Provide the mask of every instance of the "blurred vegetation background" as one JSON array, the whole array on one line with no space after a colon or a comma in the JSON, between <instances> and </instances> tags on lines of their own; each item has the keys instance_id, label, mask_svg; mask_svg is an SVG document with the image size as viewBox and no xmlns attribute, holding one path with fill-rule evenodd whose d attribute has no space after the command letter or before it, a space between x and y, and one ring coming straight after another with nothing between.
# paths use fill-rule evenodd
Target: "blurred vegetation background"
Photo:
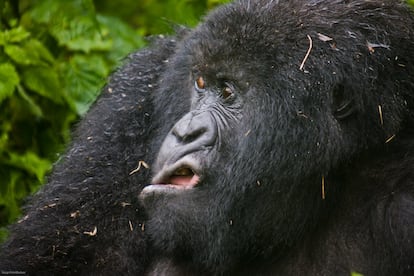
<instances>
[{"instance_id":1,"label":"blurred vegetation background","mask_svg":"<svg viewBox=\"0 0 414 276\"><path fill-rule=\"evenodd\" d=\"M20 207L26 197L38 189L70 139L71 127L84 115L99 93L109 75L128 53L145 46L147 36L154 34L171 32L171 26L178 24L193 26L207 10L227 1L223 0L91 0L0 0L0 243L7 234L5 226L18 218L20 214Z\"/></svg>"},{"instance_id":2,"label":"blurred vegetation background","mask_svg":"<svg viewBox=\"0 0 414 276\"><path fill-rule=\"evenodd\" d=\"M194 25L206 11L228 0L86 0L0 0L0 241L6 237L6 225L16 220L20 214L20 207L26 197L37 190L70 139L70 130L74 123L82 117L96 98L107 77L128 53L146 45L147 35L170 32L174 24ZM410 4L414 4L414 0L407 0Z\"/></svg>"}]
</instances>

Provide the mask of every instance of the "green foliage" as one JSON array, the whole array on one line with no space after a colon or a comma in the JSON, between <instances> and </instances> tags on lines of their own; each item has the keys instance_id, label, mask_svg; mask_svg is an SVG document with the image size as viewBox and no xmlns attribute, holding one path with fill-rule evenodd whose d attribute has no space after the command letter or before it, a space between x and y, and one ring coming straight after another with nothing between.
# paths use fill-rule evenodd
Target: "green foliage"
<instances>
[{"instance_id":1,"label":"green foliage","mask_svg":"<svg viewBox=\"0 0 414 276\"><path fill-rule=\"evenodd\" d=\"M0 220L0 227L13 221L20 215L19 208L24 198L38 189L70 136L70 128L77 119L84 114L99 92L108 74L127 53L144 45L144 40L137 32L117 18L96 14L93 2L89 0L68 1L64 0L44 0L40 1L22 0L0 1ZM4 236L5 230L0 229L0 241Z\"/></svg>"},{"instance_id":2,"label":"green foliage","mask_svg":"<svg viewBox=\"0 0 414 276\"><path fill-rule=\"evenodd\" d=\"M84 115L97 96L108 75L127 53L144 46L145 42L143 35L170 32L172 23L194 25L207 9L228 1L224 0L121 0L117 1L69 0L0 0L0 241L7 235L4 226L16 220L20 214L20 206L25 197L39 188L70 137L70 130L74 122Z\"/></svg>"},{"instance_id":3,"label":"green foliage","mask_svg":"<svg viewBox=\"0 0 414 276\"><path fill-rule=\"evenodd\" d=\"M230 0L142 0L138 1L134 0L102 1L98 0L94 0L98 11L106 14L118 16L122 18L131 25L137 28L143 34L150 34L171 32L173 24L183 24L189 26L194 26L206 12L206 10L213 8L218 5L228 2Z\"/></svg>"}]
</instances>

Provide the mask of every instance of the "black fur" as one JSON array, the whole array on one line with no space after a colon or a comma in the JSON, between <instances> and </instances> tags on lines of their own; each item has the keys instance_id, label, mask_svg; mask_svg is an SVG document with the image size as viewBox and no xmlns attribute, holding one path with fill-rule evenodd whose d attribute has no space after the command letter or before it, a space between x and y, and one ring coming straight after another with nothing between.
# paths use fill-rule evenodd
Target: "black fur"
<instances>
[{"instance_id":1,"label":"black fur","mask_svg":"<svg viewBox=\"0 0 414 276\"><path fill-rule=\"evenodd\" d=\"M159 38L148 48L131 55L123 67L113 75L101 96L76 130L74 140L67 153L58 163L44 188L30 200L22 220L11 227L11 236L2 247L0 265L2 271L25 271L31 274L57 274L112 275L116 273L140 275L348 275L353 271L369 275L414 275L414 15L399 0L331 0L253 1L243 0L221 7L212 13L194 30L185 31L176 38ZM176 149L168 147L180 119L187 114L204 112L215 119L204 124L218 132L215 145L203 145L194 157L199 164L200 182L192 189L170 193L140 193L153 176L161 172L166 159ZM207 88L200 93L193 85L201 75ZM225 101L222 90L226 85L232 88L232 98ZM140 160L151 165L152 172L141 163L140 170L132 173Z\"/></svg>"}]
</instances>

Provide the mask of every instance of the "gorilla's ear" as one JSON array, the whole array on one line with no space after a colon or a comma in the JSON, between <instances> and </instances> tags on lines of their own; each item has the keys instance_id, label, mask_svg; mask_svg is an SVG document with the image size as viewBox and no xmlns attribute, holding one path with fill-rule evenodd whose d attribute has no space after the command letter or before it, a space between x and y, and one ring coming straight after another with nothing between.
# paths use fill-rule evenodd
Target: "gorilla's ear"
<instances>
[{"instance_id":1,"label":"gorilla's ear","mask_svg":"<svg viewBox=\"0 0 414 276\"><path fill-rule=\"evenodd\" d=\"M353 94L348 92L347 90L344 85L345 84L337 84L334 88L332 94L333 102L332 100L333 106L332 110L334 115L337 119L342 120L348 117L356 112L355 102L354 101Z\"/></svg>"}]
</instances>

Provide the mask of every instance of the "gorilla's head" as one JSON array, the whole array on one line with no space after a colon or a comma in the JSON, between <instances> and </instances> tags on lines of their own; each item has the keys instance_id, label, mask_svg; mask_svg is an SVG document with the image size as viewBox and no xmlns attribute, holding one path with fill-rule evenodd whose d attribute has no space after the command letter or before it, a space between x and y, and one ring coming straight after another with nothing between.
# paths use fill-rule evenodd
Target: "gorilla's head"
<instances>
[{"instance_id":1,"label":"gorilla's head","mask_svg":"<svg viewBox=\"0 0 414 276\"><path fill-rule=\"evenodd\" d=\"M379 38L387 39L387 32L376 27L377 22L385 20L380 13L364 18L364 5L353 6L336 0L332 8L327 0L323 9L312 2L304 6L302 1L281 1L241 1L215 10L199 27L185 35L175 54L168 62L168 67L160 83L161 97L156 113L163 125L160 129L165 138L159 149L152 182L140 195L150 217L145 227L158 251L179 261L189 261L213 271L231 267L241 261L275 255L292 245L317 223L322 207L327 203L321 191L321 184L346 168L347 164L359 155L381 145L401 128L408 108L403 83L394 83L392 75L407 74L405 67L398 67L394 54L387 45L396 42L387 40L387 44L372 50L367 43L377 43ZM328 198L335 198L336 188L327 187ZM365 23L350 29L351 19ZM360 10L359 14L350 14L356 9Z\"/></svg>"}]
</instances>

